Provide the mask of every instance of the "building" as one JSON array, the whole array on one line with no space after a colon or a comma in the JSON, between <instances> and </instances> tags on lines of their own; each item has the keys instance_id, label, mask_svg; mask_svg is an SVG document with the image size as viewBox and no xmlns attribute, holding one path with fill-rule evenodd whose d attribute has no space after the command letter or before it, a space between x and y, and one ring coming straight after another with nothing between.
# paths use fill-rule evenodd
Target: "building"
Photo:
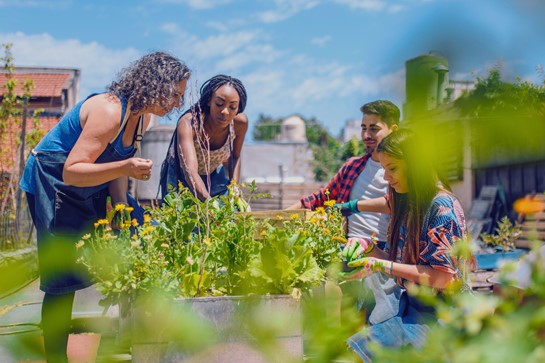
<instances>
[{"instance_id":1,"label":"building","mask_svg":"<svg viewBox=\"0 0 545 363\"><path fill-rule=\"evenodd\" d=\"M259 142L244 145L241 156L241 182L250 182L254 180L259 183L306 183L314 181L311 163L313 159L313 155L312 151L309 147L306 135L306 126L304 120L298 116L292 115L282 121L281 125L280 138L276 141Z\"/></svg>"},{"instance_id":2,"label":"building","mask_svg":"<svg viewBox=\"0 0 545 363\"><path fill-rule=\"evenodd\" d=\"M31 121L32 114L38 109L43 109L39 116L39 128L46 132L58 123L66 111L73 107L79 98L80 69L19 67L14 70L13 77L17 84L15 92L18 96L22 97L24 93L22 86L25 80L32 80L34 87L31 91L28 103L25 107L26 123L25 133L32 131L36 126ZM18 173L20 166L15 162L20 160L19 148L22 128L22 119L18 120L8 120L4 134L0 138L0 166L2 174L16 172ZM7 72L0 70L0 82L3 86L7 80Z\"/></svg>"}]
</instances>

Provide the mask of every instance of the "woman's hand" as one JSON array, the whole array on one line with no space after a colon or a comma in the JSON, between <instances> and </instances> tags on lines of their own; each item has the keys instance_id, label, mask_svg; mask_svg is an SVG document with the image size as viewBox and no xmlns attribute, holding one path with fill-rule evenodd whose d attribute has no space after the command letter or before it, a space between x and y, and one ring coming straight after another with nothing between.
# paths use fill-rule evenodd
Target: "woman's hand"
<instances>
[{"instance_id":1,"label":"woman's hand","mask_svg":"<svg viewBox=\"0 0 545 363\"><path fill-rule=\"evenodd\" d=\"M127 176L137 179L142 180L149 180L153 163L151 160L134 157L127 159L127 165L126 163L127 172Z\"/></svg>"},{"instance_id":2,"label":"woman's hand","mask_svg":"<svg viewBox=\"0 0 545 363\"><path fill-rule=\"evenodd\" d=\"M359 280L363 278L367 277L377 272L386 272L391 273L392 262L387 260L378 259L373 257L363 257L363 258L352 261L348 263L348 267L355 268L354 270L346 273L341 273L341 277L346 280Z\"/></svg>"},{"instance_id":3,"label":"woman's hand","mask_svg":"<svg viewBox=\"0 0 545 363\"><path fill-rule=\"evenodd\" d=\"M374 248L375 245L372 240L365 238L350 238L342 251L342 256L348 261L352 261L356 259L361 255L370 253Z\"/></svg>"}]
</instances>

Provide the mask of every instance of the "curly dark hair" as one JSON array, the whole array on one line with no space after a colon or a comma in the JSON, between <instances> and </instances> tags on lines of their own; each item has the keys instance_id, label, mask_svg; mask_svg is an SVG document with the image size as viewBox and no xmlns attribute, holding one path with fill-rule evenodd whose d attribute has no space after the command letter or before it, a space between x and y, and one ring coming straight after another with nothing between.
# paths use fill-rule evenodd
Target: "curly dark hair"
<instances>
[{"instance_id":1,"label":"curly dark hair","mask_svg":"<svg viewBox=\"0 0 545 363\"><path fill-rule=\"evenodd\" d=\"M200 97L197 105L193 107L198 106L200 110L202 110L203 114L209 114L210 110L208 105L211 99L214 92L222 86L228 84L232 86L237 92L239 96L240 100L238 106L238 110L237 114L243 112L245 108L247 100L247 95L245 87L239 79L229 76L220 74L211 78L203 83L200 90Z\"/></svg>"},{"instance_id":2,"label":"curly dark hair","mask_svg":"<svg viewBox=\"0 0 545 363\"><path fill-rule=\"evenodd\" d=\"M178 92L178 83L189 78L191 74L191 72L184 62L173 56L165 52L160 51L147 54L119 72L116 80L106 88L112 93L121 98L127 99L131 104L131 112L136 113L152 105L158 105L166 109L168 109L173 96ZM182 100L180 107L183 107L183 95Z\"/></svg>"},{"instance_id":3,"label":"curly dark hair","mask_svg":"<svg viewBox=\"0 0 545 363\"><path fill-rule=\"evenodd\" d=\"M378 115L384 123L386 123L390 127L394 125L398 125L400 120L400 111L398 107L390 101L386 100L378 100L376 101L370 102L363 105L360 109L363 114L372 115Z\"/></svg>"}]
</instances>

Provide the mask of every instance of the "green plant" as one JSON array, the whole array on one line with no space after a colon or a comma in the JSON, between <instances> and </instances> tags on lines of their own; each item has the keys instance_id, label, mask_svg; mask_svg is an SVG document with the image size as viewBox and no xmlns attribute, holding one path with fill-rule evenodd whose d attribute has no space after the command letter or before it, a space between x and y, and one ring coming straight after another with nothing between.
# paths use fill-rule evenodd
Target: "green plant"
<instances>
[{"instance_id":1,"label":"green plant","mask_svg":"<svg viewBox=\"0 0 545 363\"><path fill-rule=\"evenodd\" d=\"M505 216L498 222L498 226L495 230L496 234L490 234L484 233L480 235L482 240L486 246L495 247L502 247L504 251L509 251L515 248L515 243L522 233L520 224L513 225L507 216Z\"/></svg>"},{"instance_id":2,"label":"green plant","mask_svg":"<svg viewBox=\"0 0 545 363\"><path fill-rule=\"evenodd\" d=\"M94 233L85 235L77 246L81 254L79 261L85 265L98 284L98 288L105 296L107 305L134 298L141 293L160 293L175 297L190 297L216 295L266 294L292 294L297 296L325 280L325 272L329 265L340 261L339 241L342 240L341 215L337 209L318 209L310 219L306 220L295 214L275 220L254 218L251 213L239 213L236 207L237 202L228 196L201 202L185 187L179 191L172 190L160 207L150 210L143 225L137 225L135 220L130 221L123 218L119 221L120 231L112 230L107 219L97 221ZM255 192L255 184L248 189Z\"/></svg>"}]
</instances>

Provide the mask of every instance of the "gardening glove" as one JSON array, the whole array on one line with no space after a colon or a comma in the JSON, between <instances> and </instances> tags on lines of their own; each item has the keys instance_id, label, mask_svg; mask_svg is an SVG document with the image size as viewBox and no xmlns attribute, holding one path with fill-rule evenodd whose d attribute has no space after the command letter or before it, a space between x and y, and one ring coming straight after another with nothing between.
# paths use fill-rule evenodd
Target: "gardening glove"
<instances>
[{"instance_id":1,"label":"gardening glove","mask_svg":"<svg viewBox=\"0 0 545 363\"><path fill-rule=\"evenodd\" d=\"M363 258L352 261L347 264L349 268L353 268L354 270L347 272L341 272L340 275L343 279L351 281L360 280L373 274L377 272L384 272L391 268L391 261L384 260L371 257L363 257Z\"/></svg>"},{"instance_id":2,"label":"gardening glove","mask_svg":"<svg viewBox=\"0 0 545 363\"><path fill-rule=\"evenodd\" d=\"M359 213L357 206L358 199L355 199L348 202L335 204L334 207L337 207L341 209L341 214L345 217L350 216L350 215Z\"/></svg>"},{"instance_id":3,"label":"gardening glove","mask_svg":"<svg viewBox=\"0 0 545 363\"><path fill-rule=\"evenodd\" d=\"M371 252L374 248L375 244L372 239L362 238L349 238L349 239L342 251L342 255L347 261L351 261L355 260L363 254L367 254Z\"/></svg>"}]
</instances>

